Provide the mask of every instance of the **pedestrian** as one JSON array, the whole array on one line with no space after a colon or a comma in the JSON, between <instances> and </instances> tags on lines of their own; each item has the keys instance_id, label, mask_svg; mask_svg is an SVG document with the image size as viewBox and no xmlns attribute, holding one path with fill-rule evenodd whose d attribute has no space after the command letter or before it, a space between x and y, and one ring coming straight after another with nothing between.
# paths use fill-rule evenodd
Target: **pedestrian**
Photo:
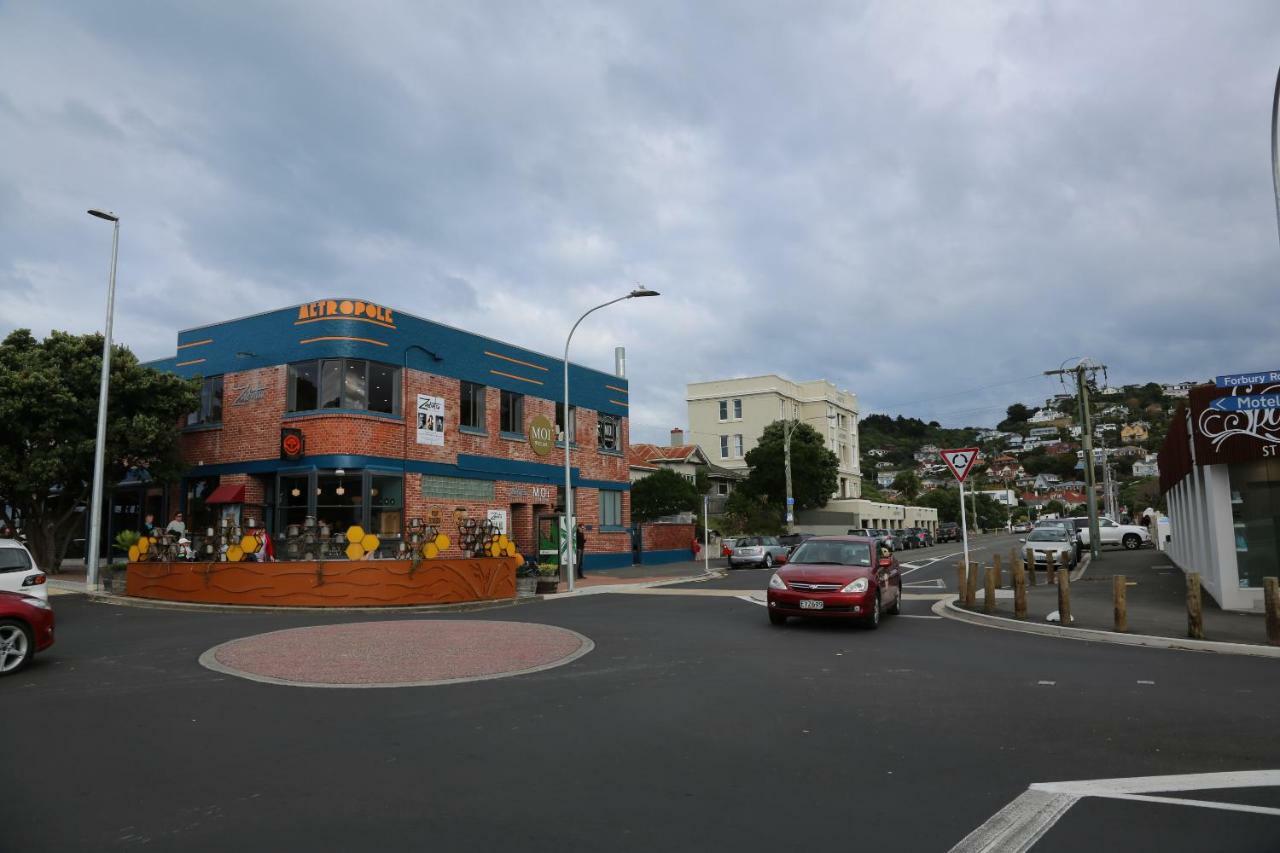
<instances>
[{"instance_id":1,"label":"pedestrian","mask_svg":"<svg viewBox=\"0 0 1280 853\"><path fill-rule=\"evenodd\" d=\"M701 548L701 545L695 534L692 540L692 547L693 557L695 561L698 559Z\"/></svg>"},{"instance_id":2,"label":"pedestrian","mask_svg":"<svg viewBox=\"0 0 1280 853\"><path fill-rule=\"evenodd\" d=\"M191 547L190 541L185 535L179 538L177 545L177 555L179 560L186 561L194 560L194 553Z\"/></svg>"},{"instance_id":3,"label":"pedestrian","mask_svg":"<svg viewBox=\"0 0 1280 853\"><path fill-rule=\"evenodd\" d=\"M582 569L584 563L586 543L586 539L585 526L581 523L577 525L575 533L575 543L577 559L575 566L577 579L584 579L585 575Z\"/></svg>"},{"instance_id":4,"label":"pedestrian","mask_svg":"<svg viewBox=\"0 0 1280 853\"><path fill-rule=\"evenodd\" d=\"M154 521L154 514L148 512L144 517L144 521L142 527L142 532L144 536L151 537L155 536L156 528Z\"/></svg>"},{"instance_id":5,"label":"pedestrian","mask_svg":"<svg viewBox=\"0 0 1280 853\"><path fill-rule=\"evenodd\" d=\"M187 533L185 522L183 520L183 513L177 512L166 528L166 532L176 533L181 537Z\"/></svg>"}]
</instances>

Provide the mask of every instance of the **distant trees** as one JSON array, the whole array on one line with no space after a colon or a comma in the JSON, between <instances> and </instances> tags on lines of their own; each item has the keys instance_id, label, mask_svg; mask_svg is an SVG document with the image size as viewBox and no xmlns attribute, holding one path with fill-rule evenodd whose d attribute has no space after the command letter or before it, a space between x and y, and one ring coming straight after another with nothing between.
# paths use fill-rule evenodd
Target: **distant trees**
<instances>
[{"instance_id":1,"label":"distant trees","mask_svg":"<svg viewBox=\"0 0 1280 853\"><path fill-rule=\"evenodd\" d=\"M631 512L634 521L642 522L676 514L698 510L701 503L701 496L695 484L670 468L663 468L633 484L631 490Z\"/></svg>"},{"instance_id":2,"label":"distant trees","mask_svg":"<svg viewBox=\"0 0 1280 853\"><path fill-rule=\"evenodd\" d=\"M1019 426L1025 425L1032 413L1028 407L1020 403L1015 403L1006 408L1006 419L998 424L997 428L1003 431L1012 431Z\"/></svg>"},{"instance_id":3,"label":"distant trees","mask_svg":"<svg viewBox=\"0 0 1280 853\"><path fill-rule=\"evenodd\" d=\"M891 488L899 492L908 500L914 500L919 494L921 490L921 481L915 472L911 470L907 470L899 473L892 482Z\"/></svg>"}]
</instances>

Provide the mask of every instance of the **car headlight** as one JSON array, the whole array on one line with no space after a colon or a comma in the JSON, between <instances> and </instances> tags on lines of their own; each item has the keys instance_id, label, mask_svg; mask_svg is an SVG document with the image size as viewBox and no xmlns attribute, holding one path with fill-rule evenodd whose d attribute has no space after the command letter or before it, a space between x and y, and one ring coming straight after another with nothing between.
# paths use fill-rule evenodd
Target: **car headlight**
<instances>
[{"instance_id":1,"label":"car headlight","mask_svg":"<svg viewBox=\"0 0 1280 853\"><path fill-rule=\"evenodd\" d=\"M780 590L787 590L788 588L786 584L777 573L773 573L769 581L768 586L773 589Z\"/></svg>"},{"instance_id":2,"label":"car headlight","mask_svg":"<svg viewBox=\"0 0 1280 853\"><path fill-rule=\"evenodd\" d=\"M857 593L866 592L869 587L869 580L864 577L853 580L840 591L843 593Z\"/></svg>"},{"instance_id":3,"label":"car headlight","mask_svg":"<svg viewBox=\"0 0 1280 853\"><path fill-rule=\"evenodd\" d=\"M51 605L45 600L38 598L24 595L23 598L26 603L37 608L47 610L52 610Z\"/></svg>"}]
</instances>

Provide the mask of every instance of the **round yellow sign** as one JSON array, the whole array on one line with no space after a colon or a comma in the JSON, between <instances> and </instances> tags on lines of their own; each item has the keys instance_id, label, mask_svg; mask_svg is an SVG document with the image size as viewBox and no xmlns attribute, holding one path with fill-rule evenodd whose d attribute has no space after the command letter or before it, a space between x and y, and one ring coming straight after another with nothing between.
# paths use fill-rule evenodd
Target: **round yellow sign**
<instances>
[{"instance_id":1,"label":"round yellow sign","mask_svg":"<svg viewBox=\"0 0 1280 853\"><path fill-rule=\"evenodd\" d=\"M528 443L535 454L539 456L546 456L551 453L554 448L556 439L556 431L555 426L545 415L538 415L530 420L528 427Z\"/></svg>"}]
</instances>

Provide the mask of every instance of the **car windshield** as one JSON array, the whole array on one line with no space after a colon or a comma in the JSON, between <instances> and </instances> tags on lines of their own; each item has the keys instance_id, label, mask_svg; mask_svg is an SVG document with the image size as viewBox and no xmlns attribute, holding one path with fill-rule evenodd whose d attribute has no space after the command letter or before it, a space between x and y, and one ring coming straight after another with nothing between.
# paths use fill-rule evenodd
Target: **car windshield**
<instances>
[{"instance_id":1,"label":"car windshield","mask_svg":"<svg viewBox=\"0 0 1280 853\"><path fill-rule=\"evenodd\" d=\"M1029 534L1028 541L1066 541L1068 537L1066 531L1060 527L1044 527L1035 530Z\"/></svg>"},{"instance_id":2,"label":"car windshield","mask_svg":"<svg viewBox=\"0 0 1280 853\"><path fill-rule=\"evenodd\" d=\"M801 545L791 559L792 564L818 564L860 566L871 566L871 547L869 543L808 540Z\"/></svg>"},{"instance_id":3,"label":"car windshield","mask_svg":"<svg viewBox=\"0 0 1280 853\"><path fill-rule=\"evenodd\" d=\"M32 568L31 560L22 548L0 548L0 572L24 571Z\"/></svg>"}]
</instances>

